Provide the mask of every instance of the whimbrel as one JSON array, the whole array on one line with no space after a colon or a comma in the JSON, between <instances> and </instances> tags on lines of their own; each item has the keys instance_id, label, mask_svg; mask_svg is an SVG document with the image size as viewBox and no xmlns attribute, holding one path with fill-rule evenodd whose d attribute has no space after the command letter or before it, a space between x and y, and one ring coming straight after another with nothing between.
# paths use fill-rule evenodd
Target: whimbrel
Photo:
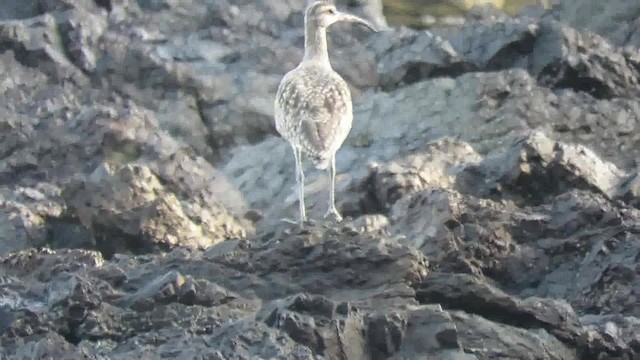
<instances>
[{"instance_id":1,"label":"whimbrel","mask_svg":"<svg viewBox=\"0 0 640 360\"><path fill-rule=\"evenodd\" d=\"M335 178L336 172L335 155L349 133L352 123L352 103L349 87L342 77L332 69L329 59L327 47L326 31L329 26L340 21L360 24L371 30L376 31L370 23L356 16L338 11L335 6L324 1L315 1L306 8L304 20L305 30L305 40L304 57L300 64L284 76L280 83L275 100L275 120L276 128L280 135L290 143L294 154L297 190L299 203L299 221L303 223L306 219L304 199L304 175L302 165L302 153L307 154L317 169L329 169L331 182L328 211L324 217L333 216L339 222L342 218L335 205Z\"/></svg>"}]
</instances>

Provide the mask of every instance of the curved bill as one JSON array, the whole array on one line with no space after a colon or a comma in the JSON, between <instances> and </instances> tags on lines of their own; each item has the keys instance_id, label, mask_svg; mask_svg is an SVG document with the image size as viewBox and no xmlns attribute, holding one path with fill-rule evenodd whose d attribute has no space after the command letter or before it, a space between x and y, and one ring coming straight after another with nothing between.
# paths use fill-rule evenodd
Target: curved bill
<instances>
[{"instance_id":1,"label":"curved bill","mask_svg":"<svg viewBox=\"0 0 640 360\"><path fill-rule=\"evenodd\" d=\"M377 33L377 29L374 28L370 23L363 19L354 15L353 15L346 13L339 13L339 21L349 22L363 26L370 30Z\"/></svg>"}]
</instances>

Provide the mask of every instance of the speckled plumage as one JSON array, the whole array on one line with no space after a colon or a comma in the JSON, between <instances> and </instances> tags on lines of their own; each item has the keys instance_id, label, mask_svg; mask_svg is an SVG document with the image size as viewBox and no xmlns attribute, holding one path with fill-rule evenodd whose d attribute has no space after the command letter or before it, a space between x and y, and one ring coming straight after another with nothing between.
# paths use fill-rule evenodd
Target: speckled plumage
<instances>
[{"instance_id":1,"label":"speckled plumage","mask_svg":"<svg viewBox=\"0 0 640 360\"><path fill-rule=\"evenodd\" d=\"M334 215L339 222L342 218L335 206L335 154L344 142L351 128L353 118L351 96L348 84L333 70L329 61L326 40L326 28L337 21L347 21L361 24L373 30L370 24L355 16L338 12L334 6L323 1L316 1L307 7L305 14L305 54L302 62L294 69L284 76L279 86L275 100L275 123L277 131L291 144L294 154L300 211L300 221L306 220L304 201L304 176L301 163L302 152L307 154L318 169L330 168L331 184L328 215Z\"/></svg>"},{"instance_id":2,"label":"speckled plumage","mask_svg":"<svg viewBox=\"0 0 640 360\"><path fill-rule=\"evenodd\" d=\"M332 69L312 64L299 67L290 72L283 78L278 91L275 115L276 121L276 127L281 136L308 154L318 169L327 169L330 160L341 146L350 131L352 122L352 107L350 91L346 82Z\"/></svg>"}]
</instances>

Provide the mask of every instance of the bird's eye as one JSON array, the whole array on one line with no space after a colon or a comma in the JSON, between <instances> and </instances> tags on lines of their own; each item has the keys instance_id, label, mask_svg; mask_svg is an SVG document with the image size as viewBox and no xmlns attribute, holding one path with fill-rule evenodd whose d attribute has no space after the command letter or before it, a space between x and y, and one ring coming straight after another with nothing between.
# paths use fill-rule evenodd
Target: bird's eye
<instances>
[{"instance_id":1,"label":"bird's eye","mask_svg":"<svg viewBox=\"0 0 640 360\"><path fill-rule=\"evenodd\" d=\"M337 11L333 8L329 8L325 11L330 14L335 14L336 12Z\"/></svg>"}]
</instances>

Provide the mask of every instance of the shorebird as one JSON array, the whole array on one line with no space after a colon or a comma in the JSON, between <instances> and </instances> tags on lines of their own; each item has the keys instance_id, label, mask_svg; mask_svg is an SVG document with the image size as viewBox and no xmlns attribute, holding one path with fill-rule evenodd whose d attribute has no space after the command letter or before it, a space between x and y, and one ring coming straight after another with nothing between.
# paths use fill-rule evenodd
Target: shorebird
<instances>
[{"instance_id":1,"label":"shorebird","mask_svg":"<svg viewBox=\"0 0 640 360\"><path fill-rule=\"evenodd\" d=\"M304 175L302 165L302 153L307 154L317 169L329 169L331 183L328 210L324 218L332 216L339 222L342 218L335 205L335 177L336 173L335 154L342 145L351 129L353 116L350 90L344 79L332 69L329 59L326 36L326 29L333 24L341 21L359 24L375 32L375 28L368 22L354 15L338 11L334 5L324 1L315 1L306 8L304 20L305 41L304 56L300 64L284 76L279 85L275 100L275 126L280 135L290 143L294 154L297 190L299 205L299 222L303 223L306 219L304 199Z\"/></svg>"}]
</instances>

